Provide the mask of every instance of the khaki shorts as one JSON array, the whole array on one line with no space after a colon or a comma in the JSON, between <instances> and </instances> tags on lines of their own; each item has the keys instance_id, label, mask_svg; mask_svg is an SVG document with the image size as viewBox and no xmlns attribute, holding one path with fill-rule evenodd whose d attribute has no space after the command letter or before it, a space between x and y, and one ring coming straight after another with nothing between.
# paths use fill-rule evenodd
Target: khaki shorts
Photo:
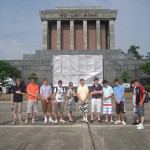
<instances>
[{"instance_id":1,"label":"khaki shorts","mask_svg":"<svg viewBox=\"0 0 150 150\"><path fill-rule=\"evenodd\" d=\"M21 113L22 111L22 104L24 103L20 102L14 102L14 113L18 113L16 112Z\"/></svg>"},{"instance_id":2,"label":"khaki shorts","mask_svg":"<svg viewBox=\"0 0 150 150\"><path fill-rule=\"evenodd\" d=\"M55 110L56 114L58 111L62 113L64 110L64 103L62 102L57 102L59 103L55 103Z\"/></svg>"},{"instance_id":3,"label":"khaki shorts","mask_svg":"<svg viewBox=\"0 0 150 150\"><path fill-rule=\"evenodd\" d=\"M96 112L101 113L101 101L102 101L99 97L98 99L92 98L91 101L91 111L92 113Z\"/></svg>"},{"instance_id":4,"label":"khaki shorts","mask_svg":"<svg viewBox=\"0 0 150 150\"><path fill-rule=\"evenodd\" d=\"M51 100L48 102L44 101L46 100L41 100L42 108L43 113L48 113L46 112L51 113L52 113L52 104Z\"/></svg>"},{"instance_id":5,"label":"khaki shorts","mask_svg":"<svg viewBox=\"0 0 150 150\"><path fill-rule=\"evenodd\" d=\"M27 113L31 113L36 112L37 113L38 112L37 109L37 105L35 101L33 100L28 100L27 107Z\"/></svg>"}]
</instances>

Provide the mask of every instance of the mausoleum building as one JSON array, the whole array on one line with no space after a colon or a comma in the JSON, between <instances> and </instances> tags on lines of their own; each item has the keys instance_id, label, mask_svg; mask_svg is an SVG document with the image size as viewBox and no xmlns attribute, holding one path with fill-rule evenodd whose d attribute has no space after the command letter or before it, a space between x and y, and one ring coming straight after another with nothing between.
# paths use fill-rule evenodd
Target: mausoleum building
<instances>
[{"instance_id":1,"label":"mausoleum building","mask_svg":"<svg viewBox=\"0 0 150 150\"><path fill-rule=\"evenodd\" d=\"M43 25L43 49L46 50L91 50L110 49L114 49L115 47L115 40L114 25L117 14L117 10L103 9L99 7L72 7L66 8L60 7L52 10L48 10L40 11L40 15Z\"/></svg>"}]
</instances>

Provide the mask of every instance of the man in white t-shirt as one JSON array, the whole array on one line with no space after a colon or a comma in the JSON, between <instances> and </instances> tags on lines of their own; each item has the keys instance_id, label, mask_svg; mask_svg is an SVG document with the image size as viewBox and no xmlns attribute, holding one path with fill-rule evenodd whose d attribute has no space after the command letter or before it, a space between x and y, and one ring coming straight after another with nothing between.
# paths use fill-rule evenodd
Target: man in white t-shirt
<instances>
[{"instance_id":1,"label":"man in white t-shirt","mask_svg":"<svg viewBox=\"0 0 150 150\"><path fill-rule=\"evenodd\" d=\"M57 116L58 118L58 113L59 111L60 118L60 122L64 123L67 122L63 120L63 114L64 108L64 104L66 101L66 91L64 87L62 87L62 82L60 79L58 82L58 86L54 89L54 93L55 105L55 114L54 112L55 116L55 123L58 123Z\"/></svg>"},{"instance_id":2,"label":"man in white t-shirt","mask_svg":"<svg viewBox=\"0 0 150 150\"><path fill-rule=\"evenodd\" d=\"M112 106L112 102L111 98L113 95L113 90L111 86L109 86L107 81L105 79L103 82L103 99L102 97L103 103L103 114L105 114L105 123L109 122L108 121L108 115L110 115L110 120L112 124L113 122L112 113L113 115Z\"/></svg>"}]
</instances>

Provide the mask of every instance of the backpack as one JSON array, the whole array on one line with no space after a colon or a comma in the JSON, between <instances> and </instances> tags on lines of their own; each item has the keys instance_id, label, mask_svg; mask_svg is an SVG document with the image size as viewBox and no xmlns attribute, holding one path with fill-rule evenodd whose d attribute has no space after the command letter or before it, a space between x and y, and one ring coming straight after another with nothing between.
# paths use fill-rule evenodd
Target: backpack
<instances>
[{"instance_id":1,"label":"backpack","mask_svg":"<svg viewBox=\"0 0 150 150\"><path fill-rule=\"evenodd\" d=\"M144 103L148 103L149 99L149 95L147 91L146 92L146 96L144 100Z\"/></svg>"},{"instance_id":2,"label":"backpack","mask_svg":"<svg viewBox=\"0 0 150 150\"><path fill-rule=\"evenodd\" d=\"M65 93L65 89L66 88L62 87L64 93ZM58 91L58 87L56 87L56 94Z\"/></svg>"}]
</instances>

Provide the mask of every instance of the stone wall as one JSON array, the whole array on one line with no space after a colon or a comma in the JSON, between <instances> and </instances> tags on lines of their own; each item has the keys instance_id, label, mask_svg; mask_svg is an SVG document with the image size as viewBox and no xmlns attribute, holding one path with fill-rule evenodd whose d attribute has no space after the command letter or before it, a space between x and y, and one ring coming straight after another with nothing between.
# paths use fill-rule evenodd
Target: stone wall
<instances>
[{"instance_id":1,"label":"stone wall","mask_svg":"<svg viewBox=\"0 0 150 150\"><path fill-rule=\"evenodd\" d=\"M52 63L53 55L103 55L104 61L103 59L104 69L104 79L108 80L112 85L115 78L117 78L120 80L121 73L122 71L126 71L129 73L130 79L145 77L149 76L143 73L143 72L139 70L139 65L143 63L148 62L148 60L135 60L133 56L129 54L125 54L120 50L98 50L94 51L88 50L75 50L73 51L69 50L61 51L41 50L37 50L35 54L26 54L23 56L23 60L5 60L12 65L16 66L18 69L22 71L22 76L25 81L28 82L27 78L32 72L36 73L39 79L38 81L41 85L43 78L47 77L46 78L52 83L53 79L52 67Z\"/></svg>"}]
</instances>

